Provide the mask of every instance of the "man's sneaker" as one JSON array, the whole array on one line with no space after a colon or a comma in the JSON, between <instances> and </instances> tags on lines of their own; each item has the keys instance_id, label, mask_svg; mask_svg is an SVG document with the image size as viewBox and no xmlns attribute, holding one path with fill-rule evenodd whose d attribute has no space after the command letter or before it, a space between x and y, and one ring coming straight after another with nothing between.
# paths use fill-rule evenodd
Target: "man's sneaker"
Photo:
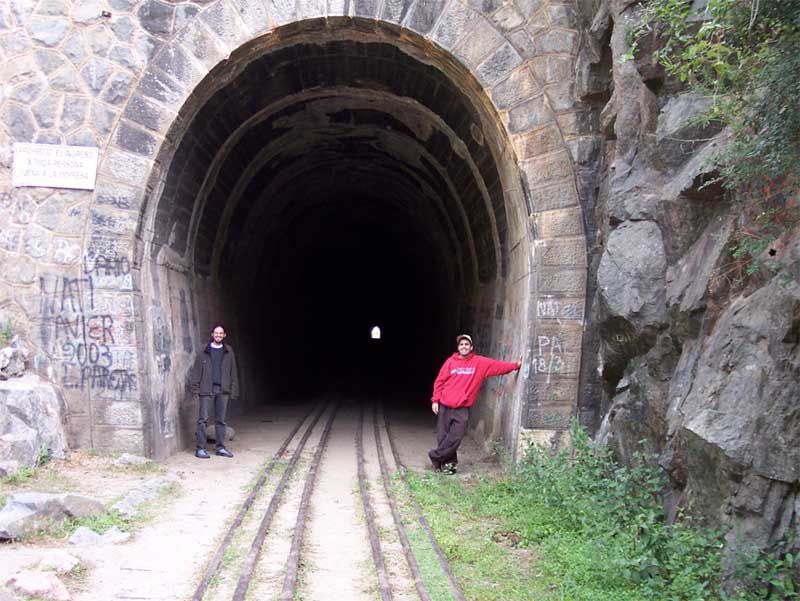
<instances>
[{"instance_id":1,"label":"man's sneaker","mask_svg":"<svg viewBox=\"0 0 800 601\"><path fill-rule=\"evenodd\" d=\"M443 474L452 475L456 473L457 472L456 465L452 463L446 463L441 466L441 471Z\"/></svg>"},{"instance_id":2,"label":"man's sneaker","mask_svg":"<svg viewBox=\"0 0 800 601\"><path fill-rule=\"evenodd\" d=\"M442 468L441 464L438 462L432 461L432 469L437 472L440 472Z\"/></svg>"},{"instance_id":3,"label":"man's sneaker","mask_svg":"<svg viewBox=\"0 0 800 601\"><path fill-rule=\"evenodd\" d=\"M210 456L206 449L199 447L198 447L195 452L195 457L203 459L208 459L211 457Z\"/></svg>"},{"instance_id":4,"label":"man's sneaker","mask_svg":"<svg viewBox=\"0 0 800 601\"><path fill-rule=\"evenodd\" d=\"M232 458L233 454L225 448L221 447L216 450L216 455L228 458Z\"/></svg>"}]
</instances>

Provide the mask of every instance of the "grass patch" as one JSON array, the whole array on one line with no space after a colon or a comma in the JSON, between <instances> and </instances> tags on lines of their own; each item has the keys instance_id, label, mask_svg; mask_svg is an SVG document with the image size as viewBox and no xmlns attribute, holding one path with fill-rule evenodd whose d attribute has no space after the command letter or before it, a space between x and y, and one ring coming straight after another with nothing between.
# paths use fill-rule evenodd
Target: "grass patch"
<instances>
[{"instance_id":1,"label":"grass patch","mask_svg":"<svg viewBox=\"0 0 800 601\"><path fill-rule=\"evenodd\" d=\"M666 525L660 495L664 485L660 472L650 467L644 457L639 457L633 468L620 467L607 453L595 452L588 437L576 427L572 434L574 449L556 454L535 447L513 471L501 477L466 480L431 474L409 474L410 483L467 598L477 600L602 601L742 601L795 599L795 587L790 576L797 560L788 552L772 556L757 552L733 568L738 583L735 591L726 593L720 574L731 570L731 558L725 556L723 534L703 528L684 515L674 525Z\"/></svg>"}]
</instances>

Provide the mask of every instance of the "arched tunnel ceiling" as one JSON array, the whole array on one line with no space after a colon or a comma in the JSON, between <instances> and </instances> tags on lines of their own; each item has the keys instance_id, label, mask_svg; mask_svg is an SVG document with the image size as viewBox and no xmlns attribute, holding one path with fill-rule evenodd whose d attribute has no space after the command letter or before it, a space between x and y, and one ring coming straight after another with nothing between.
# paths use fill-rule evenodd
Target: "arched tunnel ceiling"
<instances>
[{"instance_id":1,"label":"arched tunnel ceiling","mask_svg":"<svg viewBox=\"0 0 800 601\"><path fill-rule=\"evenodd\" d=\"M506 273L506 219L503 192L494 158L481 128L481 120L467 96L437 68L421 63L392 44L339 40L322 43L300 43L275 50L250 61L233 80L219 89L200 107L180 142L166 178L156 220L155 247L166 245L193 260L196 272L210 275L215 264L246 261L253 256L269 257L268 250L293 230L292 219L308 219L314 212L328 216L315 221L321 225L343 211L362 215L355 220L365 224L377 210L386 233L406 236L409 248L423 249L435 257L446 257L451 283L467 289Z\"/></svg>"}]
</instances>

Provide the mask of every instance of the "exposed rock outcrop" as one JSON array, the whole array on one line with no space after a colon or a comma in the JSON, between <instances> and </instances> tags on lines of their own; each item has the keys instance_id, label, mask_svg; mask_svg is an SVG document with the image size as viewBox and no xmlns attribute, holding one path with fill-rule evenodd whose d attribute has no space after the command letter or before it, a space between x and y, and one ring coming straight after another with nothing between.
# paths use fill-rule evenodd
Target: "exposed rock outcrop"
<instances>
[{"instance_id":1,"label":"exposed rock outcrop","mask_svg":"<svg viewBox=\"0 0 800 601\"><path fill-rule=\"evenodd\" d=\"M103 504L93 499L77 495L65 493L57 494L27 492L10 495L0 513L0 540L11 540L21 538L70 517L80 518L103 515L105 511Z\"/></svg>"},{"instance_id":2,"label":"exposed rock outcrop","mask_svg":"<svg viewBox=\"0 0 800 601\"><path fill-rule=\"evenodd\" d=\"M54 387L37 376L29 373L17 378L0 381L0 472L9 473L26 466L31 467L37 464L44 450L52 458L64 458L67 451L67 441L64 425L64 413L63 402Z\"/></svg>"},{"instance_id":3,"label":"exposed rock outcrop","mask_svg":"<svg viewBox=\"0 0 800 601\"><path fill-rule=\"evenodd\" d=\"M671 477L671 489L666 496L671 514L679 504L689 505L713 524L730 526L731 540L767 547L782 538L799 538L800 440L800 232L788 233L773 244L765 262L774 264L745 285L731 276L731 246L740 223L739 208L714 180L717 175L710 158L724 145L727 133L692 120L706 109L709 101L684 90L661 72L644 46L633 60L620 60L630 50L625 33L639 21L638 5L623 1L581 2L587 38L577 66L578 91L601 122L604 150L598 160L598 240L601 251L595 274L597 284L592 317L600 333L595 352L604 387L596 441L612 446L624 461L631 461L635 451L650 451Z\"/></svg>"}]
</instances>

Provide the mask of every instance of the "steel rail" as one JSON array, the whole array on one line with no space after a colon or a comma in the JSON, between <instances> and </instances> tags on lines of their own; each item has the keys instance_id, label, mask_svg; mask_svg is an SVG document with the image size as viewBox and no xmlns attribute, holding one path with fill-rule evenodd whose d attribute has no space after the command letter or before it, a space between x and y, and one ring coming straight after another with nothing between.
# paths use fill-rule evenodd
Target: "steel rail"
<instances>
[{"instance_id":1,"label":"steel rail","mask_svg":"<svg viewBox=\"0 0 800 601\"><path fill-rule=\"evenodd\" d=\"M391 511L405 557L414 580L417 591L422 601L431 601L431 598L424 584L417 561L413 554L406 530L398 509L394 493L391 489L388 467L383 447L383 442L378 423L378 407L376 403L373 407L373 426L383 486Z\"/></svg>"},{"instance_id":2,"label":"steel rail","mask_svg":"<svg viewBox=\"0 0 800 601\"><path fill-rule=\"evenodd\" d=\"M244 561L240 577L233 595L233 601L244 601L256 563L272 520L277 510L282 495L306 444L316 424L327 408L324 408L315 416L299 443L276 488L275 492L263 517L256 536Z\"/></svg>"},{"instance_id":3,"label":"steel rail","mask_svg":"<svg viewBox=\"0 0 800 601\"><path fill-rule=\"evenodd\" d=\"M264 467L258 480L237 514L209 564L201 581L192 597L192 601L202 601L202 600L222 561L224 554L230 545L235 535L236 531L240 526L259 493L266 482L274 467L288 447L291 441L308 418L320 404L315 404L302 418L291 431L277 451L273 455L269 463Z\"/></svg>"},{"instance_id":4,"label":"steel rail","mask_svg":"<svg viewBox=\"0 0 800 601\"><path fill-rule=\"evenodd\" d=\"M428 536L429 541L438 559L440 566L450 583L452 592L457 601L466 601L466 600L459 586L443 552L437 541L430 525L425 516L419 503L414 495L406 473L407 469L402 462L391 433L391 428L388 413L384 410L384 422L387 435L399 474L406 486L413 504L416 510L418 520Z\"/></svg>"},{"instance_id":5,"label":"steel rail","mask_svg":"<svg viewBox=\"0 0 800 601\"><path fill-rule=\"evenodd\" d=\"M382 601L392 601L393 597L380 544L370 499L366 484L366 475L364 454L363 435L364 408L362 404L360 411L356 434L358 477L360 494L366 518L373 559L375 564Z\"/></svg>"},{"instance_id":6,"label":"steel rail","mask_svg":"<svg viewBox=\"0 0 800 601\"><path fill-rule=\"evenodd\" d=\"M339 408L338 404L333 410L323 431L306 478L296 521L291 549L289 555L283 586L280 597L281 601L292 601L295 597L295 591L297 580L297 575L303 536L308 514L308 508L315 484L318 466L327 445L333 422Z\"/></svg>"}]
</instances>

